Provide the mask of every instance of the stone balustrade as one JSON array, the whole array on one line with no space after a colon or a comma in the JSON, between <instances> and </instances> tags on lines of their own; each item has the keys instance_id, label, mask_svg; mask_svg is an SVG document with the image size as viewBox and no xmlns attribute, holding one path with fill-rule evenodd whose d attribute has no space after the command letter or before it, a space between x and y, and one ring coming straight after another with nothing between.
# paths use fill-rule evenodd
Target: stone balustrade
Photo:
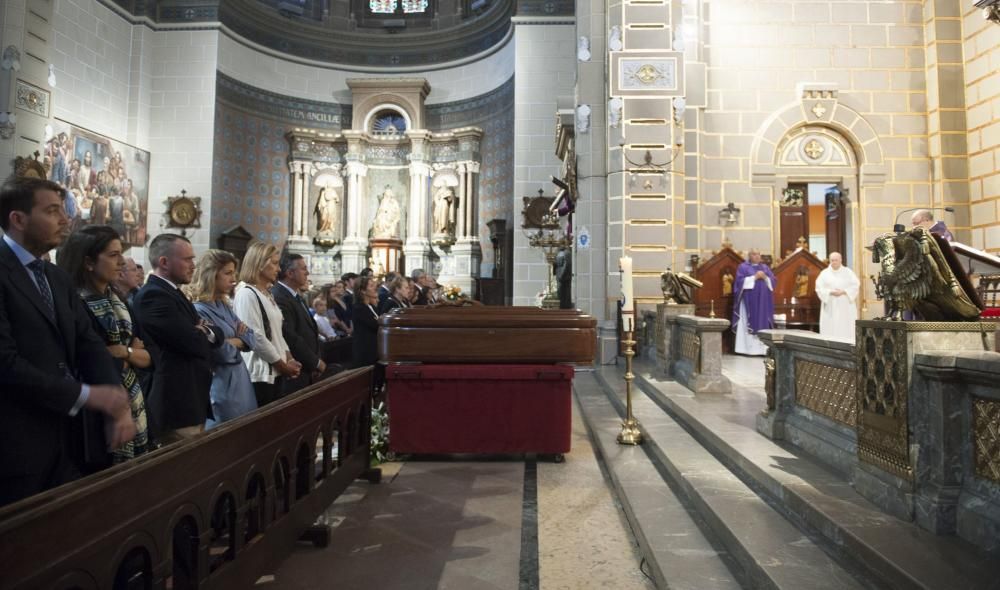
<instances>
[{"instance_id":1,"label":"stone balustrade","mask_svg":"<svg viewBox=\"0 0 1000 590\"><path fill-rule=\"evenodd\" d=\"M939 534L955 534L990 551L1000 546L1000 353L982 351L945 354L918 354L914 360L914 368L924 379L914 379L911 391L912 420L922 426L912 431L916 450L915 515L920 526Z\"/></svg>"},{"instance_id":2,"label":"stone balustrade","mask_svg":"<svg viewBox=\"0 0 1000 590\"><path fill-rule=\"evenodd\" d=\"M857 492L884 511L938 534L956 534L986 549L1000 548L1000 354L993 351L995 323L899 322L864 320L857 322L857 346L809 332L777 330L761 332L760 337L770 348L765 364L766 409L758 416L757 431L774 440L784 440L817 458L845 476Z\"/></svg>"},{"instance_id":3,"label":"stone balustrade","mask_svg":"<svg viewBox=\"0 0 1000 590\"><path fill-rule=\"evenodd\" d=\"M683 315L695 315L695 304L684 304L662 303L657 305L655 342L656 348L656 364L663 376L673 378L671 353L679 344L680 330L673 328L678 324L670 323L670 319Z\"/></svg>"},{"instance_id":4,"label":"stone balustrade","mask_svg":"<svg viewBox=\"0 0 1000 590\"><path fill-rule=\"evenodd\" d=\"M696 393L730 393L732 389L731 381L722 374L722 333L729 328L730 322L724 319L708 318L691 315L680 315L667 318L667 330L670 334L671 341L668 374L673 376L676 381Z\"/></svg>"},{"instance_id":5,"label":"stone balustrade","mask_svg":"<svg viewBox=\"0 0 1000 590\"><path fill-rule=\"evenodd\" d=\"M856 362L854 344L828 339L813 332L794 330L765 330L758 336L769 348L766 380L767 407L757 418L757 430L769 438L787 441L817 457L844 474L852 474L857 462L857 441Z\"/></svg>"}]
</instances>

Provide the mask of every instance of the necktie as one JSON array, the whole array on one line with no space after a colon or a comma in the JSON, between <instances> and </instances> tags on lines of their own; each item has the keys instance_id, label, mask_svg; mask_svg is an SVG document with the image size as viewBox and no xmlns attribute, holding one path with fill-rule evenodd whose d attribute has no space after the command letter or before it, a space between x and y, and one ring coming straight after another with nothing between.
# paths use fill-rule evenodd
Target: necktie
<instances>
[{"instance_id":1,"label":"necktie","mask_svg":"<svg viewBox=\"0 0 1000 590\"><path fill-rule=\"evenodd\" d=\"M34 275L37 287L47 307L51 318L55 319L54 300L50 288L44 273L44 261L37 259L27 265Z\"/></svg>"}]
</instances>

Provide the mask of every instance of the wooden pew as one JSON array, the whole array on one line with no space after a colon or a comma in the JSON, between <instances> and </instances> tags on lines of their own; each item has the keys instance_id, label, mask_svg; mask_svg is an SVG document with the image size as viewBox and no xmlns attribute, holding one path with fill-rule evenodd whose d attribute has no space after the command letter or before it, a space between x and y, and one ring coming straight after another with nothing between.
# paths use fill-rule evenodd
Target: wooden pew
<instances>
[{"instance_id":1,"label":"wooden pew","mask_svg":"<svg viewBox=\"0 0 1000 590\"><path fill-rule=\"evenodd\" d=\"M386 368L392 450L403 453L537 453L553 455L559 460L570 448L571 420L571 382L575 370L567 363L592 364L596 351L596 320L576 310L545 310L529 307L477 307L402 308L380 317L379 358Z\"/></svg>"},{"instance_id":2,"label":"wooden pew","mask_svg":"<svg viewBox=\"0 0 1000 590\"><path fill-rule=\"evenodd\" d=\"M251 588L259 576L273 570L320 515L346 487L362 474L377 482L380 472L369 469L370 439L370 367L342 373L202 435L0 509L0 590L47 588L52 590L132 588L173 589Z\"/></svg>"},{"instance_id":3,"label":"wooden pew","mask_svg":"<svg viewBox=\"0 0 1000 590\"><path fill-rule=\"evenodd\" d=\"M775 315L785 315L787 329L800 329L818 332L821 303L815 291L815 284L818 274L828 265L806 249L799 249L778 263L773 269L777 283L774 290Z\"/></svg>"}]
</instances>

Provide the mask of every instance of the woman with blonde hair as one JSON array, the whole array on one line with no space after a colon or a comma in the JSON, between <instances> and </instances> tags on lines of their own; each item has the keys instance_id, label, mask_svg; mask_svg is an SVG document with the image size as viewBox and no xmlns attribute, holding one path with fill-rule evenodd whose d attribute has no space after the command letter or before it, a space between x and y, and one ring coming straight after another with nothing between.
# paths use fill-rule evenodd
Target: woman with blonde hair
<instances>
[{"instance_id":1,"label":"woman with blonde hair","mask_svg":"<svg viewBox=\"0 0 1000 590\"><path fill-rule=\"evenodd\" d=\"M282 313L270 292L270 287L276 282L279 268L279 251L273 244L257 241L250 244L239 273L239 282L234 300L234 307L237 315L257 336L255 350L241 352L248 368L259 408L277 399L281 391L280 380L297 378L302 365L294 359L282 334Z\"/></svg>"},{"instance_id":2,"label":"woman with blonde hair","mask_svg":"<svg viewBox=\"0 0 1000 590\"><path fill-rule=\"evenodd\" d=\"M222 346L212 349L213 378L210 391L214 420L208 419L206 429L253 411L258 407L249 372L240 353L253 350L256 345L256 335L246 324L239 320L230 303L230 296L236 284L237 258L229 252L214 249L206 251L197 265L192 282L185 287L185 291L192 301L199 315L207 321L221 328L225 337Z\"/></svg>"}]
</instances>

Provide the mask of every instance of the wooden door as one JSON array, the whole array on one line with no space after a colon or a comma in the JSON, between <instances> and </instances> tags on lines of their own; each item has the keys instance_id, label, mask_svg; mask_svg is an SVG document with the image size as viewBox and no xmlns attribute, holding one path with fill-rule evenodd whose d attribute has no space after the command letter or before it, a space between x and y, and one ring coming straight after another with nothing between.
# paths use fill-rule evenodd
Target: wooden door
<instances>
[{"instance_id":1,"label":"wooden door","mask_svg":"<svg viewBox=\"0 0 1000 590\"><path fill-rule=\"evenodd\" d=\"M784 193L779 212L780 250L776 257L783 258L795 251L801 238L808 240L809 232L807 200L807 186L803 184L790 184Z\"/></svg>"},{"instance_id":2,"label":"wooden door","mask_svg":"<svg viewBox=\"0 0 1000 590\"><path fill-rule=\"evenodd\" d=\"M838 252L842 254L843 264L848 265L848 253L846 249L846 215L844 201L842 193L839 189L828 191L825 196L826 212L826 245L827 259L830 252Z\"/></svg>"}]
</instances>

